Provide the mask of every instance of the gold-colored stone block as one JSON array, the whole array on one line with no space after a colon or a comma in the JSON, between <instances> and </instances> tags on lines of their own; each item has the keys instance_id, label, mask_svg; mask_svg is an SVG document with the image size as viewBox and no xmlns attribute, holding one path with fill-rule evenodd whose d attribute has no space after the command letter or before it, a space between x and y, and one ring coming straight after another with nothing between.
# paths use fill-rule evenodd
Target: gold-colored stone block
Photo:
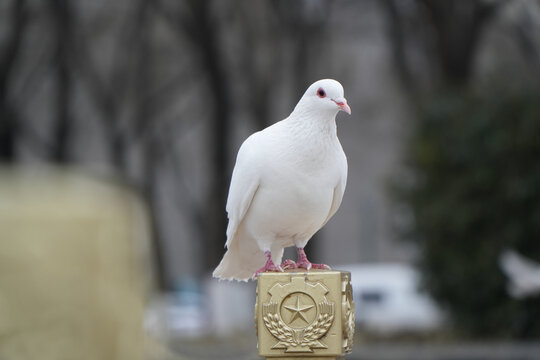
<instances>
[{"instance_id":1,"label":"gold-colored stone block","mask_svg":"<svg viewBox=\"0 0 540 360\"><path fill-rule=\"evenodd\" d=\"M259 355L273 360L286 359L302 359L311 358L331 360L351 352L353 339L355 313L349 272L339 271L313 270L306 271L291 270L281 273L263 273L258 276L257 297L255 308L255 325L257 330Z\"/></svg>"}]
</instances>

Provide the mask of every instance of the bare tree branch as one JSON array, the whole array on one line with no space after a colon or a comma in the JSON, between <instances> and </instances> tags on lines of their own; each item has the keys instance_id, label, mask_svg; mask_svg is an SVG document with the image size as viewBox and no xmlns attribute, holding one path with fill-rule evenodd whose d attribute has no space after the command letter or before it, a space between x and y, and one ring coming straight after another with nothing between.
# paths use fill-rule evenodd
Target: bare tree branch
<instances>
[{"instance_id":1,"label":"bare tree branch","mask_svg":"<svg viewBox=\"0 0 540 360\"><path fill-rule=\"evenodd\" d=\"M413 79L411 67L409 63L408 54L406 50L406 42L404 22L403 16L399 12L398 6L395 0L383 0L381 3L385 10L388 20L388 33L390 40L394 63L397 69L397 73L401 83L405 88L406 90L415 92L416 87L416 83Z\"/></svg>"},{"instance_id":2,"label":"bare tree branch","mask_svg":"<svg viewBox=\"0 0 540 360\"><path fill-rule=\"evenodd\" d=\"M485 2L480 0L470 1L448 0L420 0L427 10L431 20L431 24L435 30L436 36L435 48L440 69L446 83L453 85L459 85L466 84L471 75L473 62L479 39L486 24L492 18L496 11L503 2Z\"/></svg>"},{"instance_id":3,"label":"bare tree branch","mask_svg":"<svg viewBox=\"0 0 540 360\"><path fill-rule=\"evenodd\" d=\"M228 188L229 158L229 145L230 129L232 121L231 116L232 107L230 96L230 79L224 68L224 54L221 48L220 29L212 14L213 1L184 0L186 11L178 12L166 9L164 2L159 1L160 12L171 27L184 39L191 45L199 61L200 69L206 72L210 97L212 98L210 133L208 144L210 151L211 174L209 176L211 183L207 202L205 247L207 255L205 259L205 264L208 269L215 267L221 257L227 221L224 210Z\"/></svg>"},{"instance_id":4,"label":"bare tree branch","mask_svg":"<svg viewBox=\"0 0 540 360\"><path fill-rule=\"evenodd\" d=\"M69 144L73 123L71 110L71 106L73 102L72 95L72 89L71 52L73 27L72 20L74 16L69 0L53 0L49 3L51 10L55 29L56 47L54 57L54 65L56 72L56 120L55 127L53 131L54 141L53 140L54 147L51 156L54 162L64 163L69 160Z\"/></svg>"},{"instance_id":5,"label":"bare tree branch","mask_svg":"<svg viewBox=\"0 0 540 360\"><path fill-rule=\"evenodd\" d=\"M0 161L13 162L15 157L15 150L18 134L18 129L19 115L8 99L8 88L11 74L12 75L14 66L18 58L26 27L29 19L26 0L13 0L11 7L11 13L12 25L8 36L6 45L4 46L0 60Z\"/></svg>"},{"instance_id":6,"label":"bare tree branch","mask_svg":"<svg viewBox=\"0 0 540 360\"><path fill-rule=\"evenodd\" d=\"M413 63L408 61L408 51L414 51L410 45L412 41L420 46L416 50L431 66L421 68L421 73L430 72L427 78L432 79L433 85L438 86L458 87L467 85L473 71L474 59L477 52L479 42L484 30L489 22L506 2L505 0L495 1L472 0L468 1L452 0L414 0L417 5L412 15L405 14L398 5L403 3L395 0L384 0L383 4L388 20L388 32L393 52L394 63L401 80L413 93L422 90L417 86L413 86L416 82L412 77L414 72ZM407 20L422 25L415 27L408 27L404 26Z\"/></svg>"}]
</instances>

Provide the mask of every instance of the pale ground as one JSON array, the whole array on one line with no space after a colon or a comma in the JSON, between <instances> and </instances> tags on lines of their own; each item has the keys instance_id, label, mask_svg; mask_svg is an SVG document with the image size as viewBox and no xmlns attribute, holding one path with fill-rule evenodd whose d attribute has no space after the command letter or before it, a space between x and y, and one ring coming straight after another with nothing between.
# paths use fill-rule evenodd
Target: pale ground
<instances>
[{"instance_id":1,"label":"pale ground","mask_svg":"<svg viewBox=\"0 0 540 360\"><path fill-rule=\"evenodd\" d=\"M393 342L387 341L363 343L357 338L353 353L344 358L350 360L469 360L540 360L540 342L530 343L504 342L436 342L414 341ZM256 353L256 339L254 334L238 335L227 339L220 339L210 338L191 340L178 340L171 342L164 356L151 356L146 359L153 360L189 360L224 359L257 360L262 359ZM162 348L163 355L166 348Z\"/></svg>"}]
</instances>

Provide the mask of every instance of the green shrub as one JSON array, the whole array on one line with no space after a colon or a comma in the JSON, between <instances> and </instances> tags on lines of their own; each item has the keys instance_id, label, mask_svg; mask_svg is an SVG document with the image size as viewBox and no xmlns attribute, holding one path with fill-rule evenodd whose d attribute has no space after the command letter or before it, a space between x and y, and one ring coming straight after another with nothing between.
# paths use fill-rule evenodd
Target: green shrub
<instances>
[{"instance_id":1,"label":"green shrub","mask_svg":"<svg viewBox=\"0 0 540 360\"><path fill-rule=\"evenodd\" d=\"M536 94L491 94L491 96L469 96L448 95L438 98L420 109L416 129L409 145L408 160L416 180L413 184L401 190L401 196L412 208L415 219L413 229L408 235L408 239L416 243L420 250L420 266L424 276L424 286L447 311L456 328L469 336L498 336L522 338L540 336L540 297L518 300L511 299L506 290L507 280L498 265L499 256L504 249L514 249L529 258L540 261L540 96Z\"/></svg>"}]
</instances>

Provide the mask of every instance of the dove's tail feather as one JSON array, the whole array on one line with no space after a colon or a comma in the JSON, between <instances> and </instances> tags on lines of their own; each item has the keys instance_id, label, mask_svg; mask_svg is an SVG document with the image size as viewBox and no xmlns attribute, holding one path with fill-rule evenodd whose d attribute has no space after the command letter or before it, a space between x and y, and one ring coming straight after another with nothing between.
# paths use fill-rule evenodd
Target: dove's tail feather
<instances>
[{"instance_id":1,"label":"dove's tail feather","mask_svg":"<svg viewBox=\"0 0 540 360\"><path fill-rule=\"evenodd\" d=\"M230 280L247 281L251 279L256 270L263 266L265 262L265 258L264 254L259 248L255 240L240 229L228 243L228 249L220 263L213 273L213 277L226 280Z\"/></svg>"}]
</instances>

